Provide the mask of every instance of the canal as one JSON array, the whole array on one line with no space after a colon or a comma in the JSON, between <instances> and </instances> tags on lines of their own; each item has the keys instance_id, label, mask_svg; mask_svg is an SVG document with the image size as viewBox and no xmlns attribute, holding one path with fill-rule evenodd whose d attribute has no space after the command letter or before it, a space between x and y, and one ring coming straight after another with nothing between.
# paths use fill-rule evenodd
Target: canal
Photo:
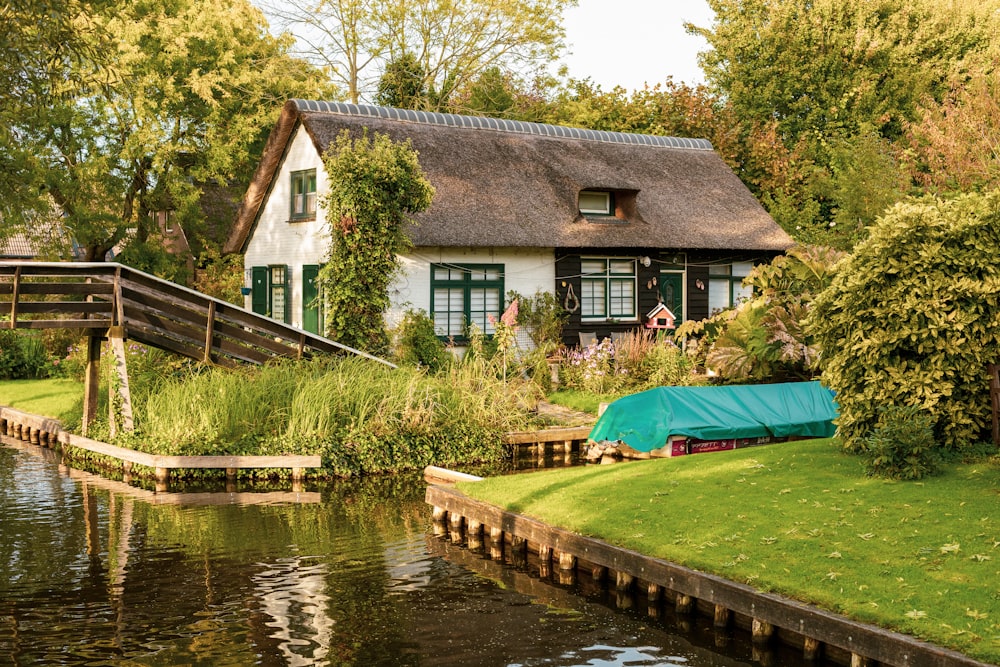
<instances>
[{"instance_id":1,"label":"canal","mask_svg":"<svg viewBox=\"0 0 1000 667\"><path fill-rule=\"evenodd\" d=\"M584 584L562 585L455 545L434 534L422 478L412 477L333 483L294 493L278 490L175 488L161 494L61 466L52 452L27 445L0 446L0 665L174 666L425 665L680 666L805 665L796 651L779 649L760 654L741 631L714 631L710 619L685 617Z\"/></svg>"}]
</instances>

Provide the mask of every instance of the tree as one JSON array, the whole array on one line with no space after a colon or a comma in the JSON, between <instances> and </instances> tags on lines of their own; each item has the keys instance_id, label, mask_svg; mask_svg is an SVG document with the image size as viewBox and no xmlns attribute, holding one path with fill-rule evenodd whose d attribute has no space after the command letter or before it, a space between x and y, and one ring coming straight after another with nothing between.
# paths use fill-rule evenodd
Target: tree
<instances>
[{"instance_id":1,"label":"tree","mask_svg":"<svg viewBox=\"0 0 1000 667\"><path fill-rule=\"evenodd\" d=\"M382 314L390 305L388 287L398 267L398 255L411 247L404 228L409 216L430 207L434 190L423 174L415 152L408 142L396 144L387 135L363 136L355 139L345 130L328 148L323 157L330 189L323 199L331 236L329 258L320 271L319 277L325 295L327 335L344 344L378 355L386 354L389 343Z\"/></svg>"},{"instance_id":2,"label":"tree","mask_svg":"<svg viewBox=\"0 0 1000 667\"><path fill-rule=\"evenodd\" d=\"M863 229L910 188L900 161L907 154L906 129L917 117L919 105L937 104L946 96L949 80L962 79L977 67L994 68L989 54L998 26L998 0L976 3L933 0L709 0L717 19L711 28L688 26L689 31L704 36L712 48L700 56L711 90L726 100L744 133L743 179L755 190L777 221L799 241L849 247L863 236Z\"/></svg>"},{"instance_id":3,"label":"tree","mask_svg":"<svg viewBox=\"0 0 1000 667\"><path fill-rule=\"evenodd\" d=\"M378 87L374 100L377 105L409 109L422 109L428 106L428 92L425 86L425 74L419 62L411 53L404 53L400 58L389 63L379 80Z\"/></svg>"},{"instance_id":4,"label":"tree","mask_svg":"<svg viewBox=\"0 0 1000 667\"><path fill-rule=\"evenodd\" d=\"M953 82L951 91L941 105L926 97L918 110L919 119L908 125L908 137L915 158L910 165L914 180L934 192L989 190L1000 186L1000 72L994 71L987 73L982 71Z\"/></svg>"},{"instance_id":5,"label":"tree","mask_svg":"<svg viewBox=\"0 0 1000 667\"><path fill-rule=\"evenodd\" d=\"M0 32L0 112L0 221L0 237L19 229L23 220L30 220L32 227L39 228L38 219L52 217L51 202L46 195L36 152L25 141L21 126L46 124L48 108L60 98L67 86L82 86L101 73L95 57L101 53L103 41L91 16L106 4L101 0L14 0L0 5L0 20L5 28Z\"/></svg>"},{"instance_id":6,"label":"tree","mask_svg":"<svg viewBox=\"0 0 1000 667\"><path fill-rule=\"evenodd\" d=\"M390 63L401 62L406 54L412 54L422 71L424 79L419 89L427 92L427 109L436 111L447 110L450 98L491 67L499 67L506 72L535 72L545 70L562 50L564 33L559 20L565 8L575 6L577 0L317 0L286 0L279 2L266 0L265 9L282 26L299 35L300 53L329 68L352 102L375 98L380 71L386 71Z\"/></svg>"},{"instance_id":7,"label":"tree","mask_svg":"<svg viewBox=\"0 0 1000 667\"><path fill-rule=\"evenodd\" d=\"M824 383L837 392L840 414L838 432L849 451L863 451L866 439L878 424L880 406L916 406L933 417L935 437L942 447L954 449L987 437L991 423L987 364L1000 362L1000 269L995 261L1000 243L1000 190L984 195L972 194L948 200L928 198L897 205L874 226L869 235L839 267L830 286L816 297L806 328L822 347L820 362Z\"/></svg>"},{"instance_id":8,"label":"tree","mask_svg":"<svg viewBox=\"0 0 1000 667\"><path fill-rule=\"evenodd\" d=\"M117 244L148 241L154 228L150 212L172 210L182 227L197 213L198 183L247 175L275 109L289 96L315 94L325 90L324 76L312 67L287 55L290 38L271 38L261 14L243 0L175 0L169 3L143 0L122 5L102 5L87 17L94 27L80 38L86 41L79 62L70 63L69 72L89 74L68 77L52 93L45 111L15 119L10 136L35 158L15 185L21 192L42 188L61 213L61 220L88 260L100 260ZM12 211L11 224L28 222Z\"/></svg>"}]
</instances>

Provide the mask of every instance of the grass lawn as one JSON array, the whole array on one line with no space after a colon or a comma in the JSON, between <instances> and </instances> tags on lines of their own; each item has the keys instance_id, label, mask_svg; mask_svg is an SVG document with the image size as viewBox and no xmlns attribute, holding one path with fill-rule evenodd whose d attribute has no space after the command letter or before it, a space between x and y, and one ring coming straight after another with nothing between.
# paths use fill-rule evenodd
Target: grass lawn
<instances>
[{"instance_id":1,"label":"grass lawn","mask_svg":"<svg viewBox=\"0 0 1000 667\"><path fill-rule=\"evenodd\" d=\"M549 394L546 400L552 403L578 411L598 415L600 403L610 403L623 396L619 394L612 394L602 395L569 389L562 389Z\"/></svg>"},{"instance_id":2,"label":"grass lawn","mask_svg":"<svg viewBox=\"0 0 1000 667\"><path fill-rule=\"evenodd\" d=\"M14 380L0 381L0 405L47 417L64 418L70 413L79 412L83 397L83 385L75 380L65 379L47 379L43 380Z\"/></svg>"},{"instance_id":3,"label":"grass lawn","mask_svg":"<svg viewBox=\"0 0 1000 667\"><path fill-rule=\"evenodd\" d=\"M859 458L841 453L835 440L810 440L733 451L619 464L553 470L458 485L466 495L605 541L817 605L853 618L908 634L986 661L1000 663L1000 459L946 466L944 474L918 482L895 482L864 477Z\"/></svg>"}]
</instances>

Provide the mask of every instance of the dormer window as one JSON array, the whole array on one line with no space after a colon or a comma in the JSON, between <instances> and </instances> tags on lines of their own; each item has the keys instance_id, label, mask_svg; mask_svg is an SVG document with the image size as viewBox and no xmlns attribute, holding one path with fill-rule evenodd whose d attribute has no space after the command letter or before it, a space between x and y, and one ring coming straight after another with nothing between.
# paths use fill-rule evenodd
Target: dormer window
<instances>
[{"instance_id":1,"label":"dormer window","mask_svg":"<svg viewBox=\"0 0 1000 667\"><path fill-rule=\"evenodd\" d=\"M585 216L611 216L615 214L614 198L612 193L608 191L585 190L580 192L579 197L579 212Z\"/></svg>"}]
</instances>

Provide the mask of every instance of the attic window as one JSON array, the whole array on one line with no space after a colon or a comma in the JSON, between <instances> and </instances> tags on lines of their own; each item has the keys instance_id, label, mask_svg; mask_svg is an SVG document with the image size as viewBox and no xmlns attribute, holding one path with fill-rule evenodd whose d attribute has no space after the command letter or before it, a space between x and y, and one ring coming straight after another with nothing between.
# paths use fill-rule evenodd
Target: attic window
<instances>
[{"instance_id":1,"label":"attic window","mask_svg":"<svg viewBox=\"0 0 1000 667\"><path fill-rule=\"evenodd\" d=\"M615 214L613 193L606 191L585 190L580 192L579 197L579 209L580 213L586 216L611 216Z\"/></svg>"},{"instance_id":2,"label":"attic window","mask_svg":"<svg viewBox=\"0 0 1000 667\"><path fill-rule=\"evenodd\" d=\"M316 169L291 172L291 209L290 216L292 220L301 220L314 219L316 215Z\"/></svg>"}]
</instances>

